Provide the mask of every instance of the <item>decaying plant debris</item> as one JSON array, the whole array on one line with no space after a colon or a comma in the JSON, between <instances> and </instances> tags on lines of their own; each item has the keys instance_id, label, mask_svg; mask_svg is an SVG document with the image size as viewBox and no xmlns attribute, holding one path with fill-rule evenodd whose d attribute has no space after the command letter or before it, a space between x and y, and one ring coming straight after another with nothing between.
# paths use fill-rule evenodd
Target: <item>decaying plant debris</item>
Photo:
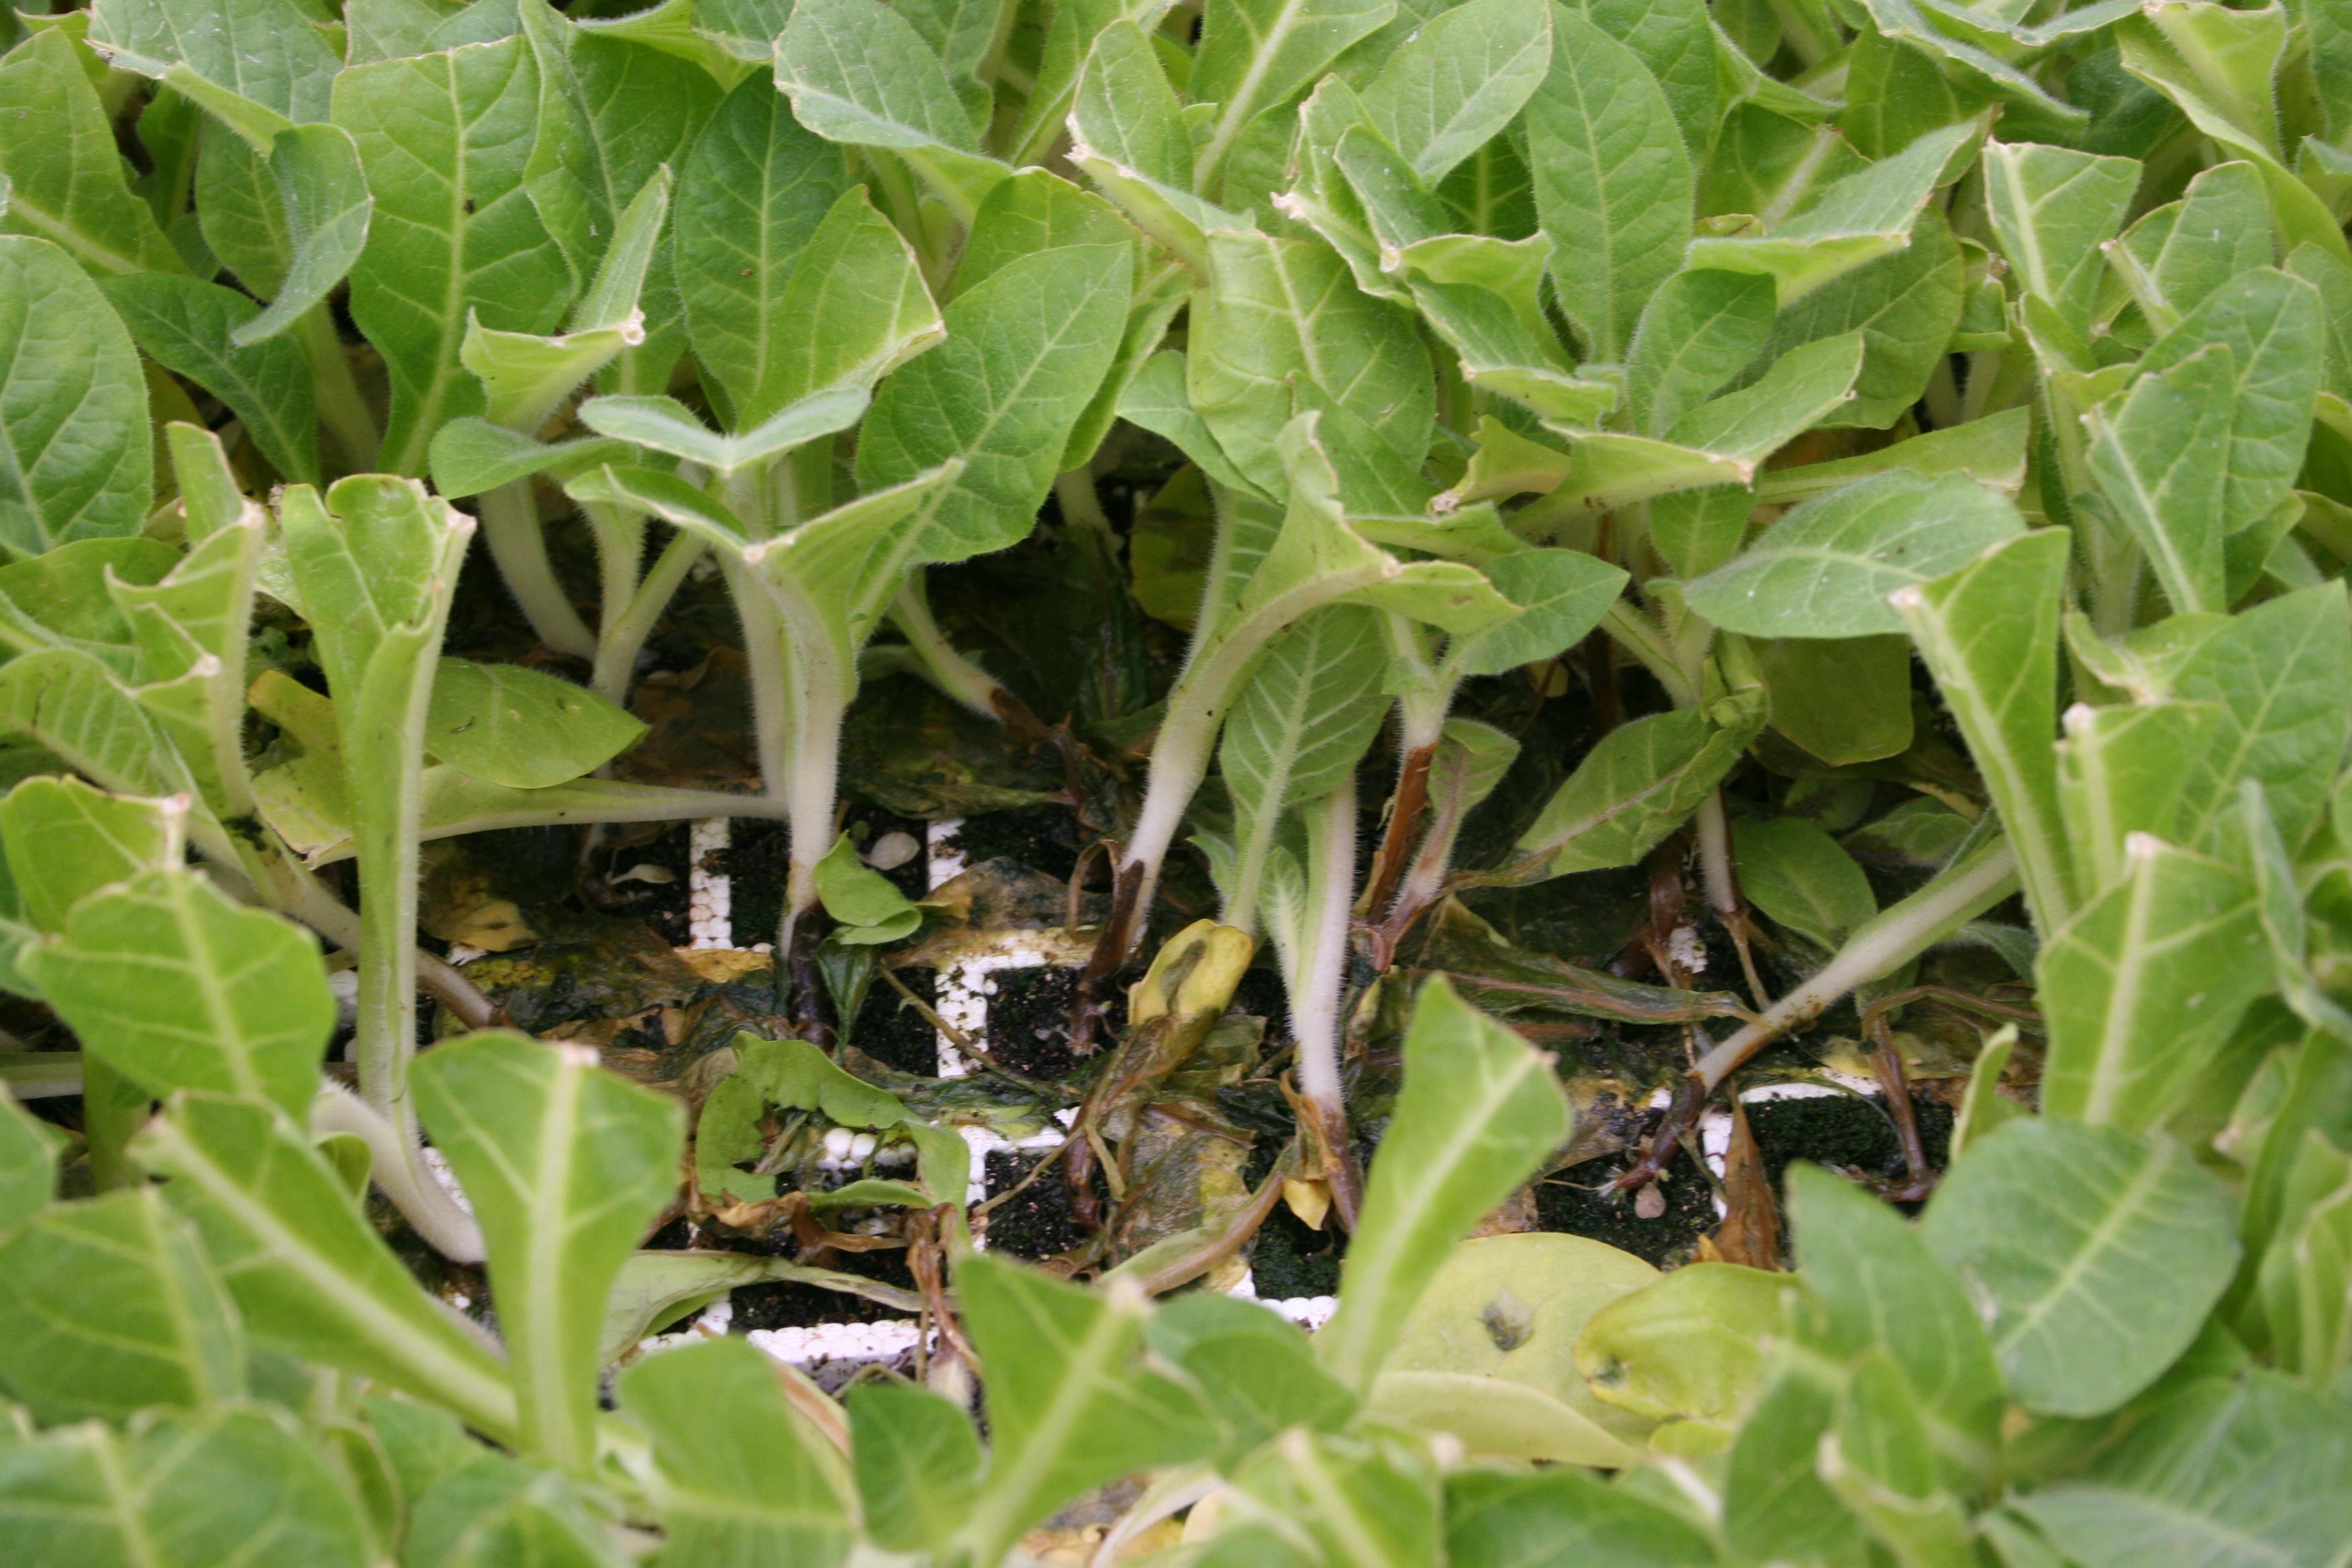
<instances>
[{"instance_id":1,"label":"decaying plant debris","mask_svg":"<svg viewBox=\"0 0 2352 1568\"><path fill-rule=\"evenodd\" d=\"M0 29L0 1563L1108 1564L2088 1567L2341 1563L2352 1534L2352 2L1206 0L1120 7L1039 0L100 0Z\"/></svg>"}]
</instances>

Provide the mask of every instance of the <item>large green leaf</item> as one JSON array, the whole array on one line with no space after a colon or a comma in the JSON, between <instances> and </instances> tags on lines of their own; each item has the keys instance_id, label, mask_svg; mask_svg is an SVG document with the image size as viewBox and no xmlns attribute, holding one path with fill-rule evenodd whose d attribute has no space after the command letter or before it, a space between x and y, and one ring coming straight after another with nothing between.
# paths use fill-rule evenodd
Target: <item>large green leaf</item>
<instances>
[{"instance_id":1,"label":"large green leaf","mask_svg":"<svg viewBox=\"0 0 2352 1568\"><path fill-rule=\"evenodd\" d=\"M1306 89L1341 52L1383 26L1397 10L1396 0L1213 0L1203 7L1201 39L1188 89L1193 103L1217 105L1199 150L1197 190L1214 199L1229 160L1248 130Z\"/></svg>"},{"instance_id":2,"label":"large green leaf","mask_svg":"<svg viewBox=\"0 0 2352 1568\"><path fill-rule=\"evenodd\" d=\"M1125 247L1063 246L1011 262L952 301L945 313L948 340L886 379L860 433L856 470L862 489L876 490L907 482L950 461L961 461L961 474L920 502L921 554L931 561L952 561L1009 546L1026 535L1051 485L1068 436L1110 368L1129 299L1130 256Z\"/></svg>"},{"instance_id":3,"label":"large green leaf","mask_svg":"<svg viewBox=\"0 0 2352 1568\"><path fill-rule=\"evenodd\" d=\"M1339 1310L1317 1338L1318 1355L1339 1381L1360 1391L1369 1387L1396 1347L1399 1331L1444 1262L1449 1244L1520 1184L1570 1133L1568 1105L1545 1058L1517 1036L1461 1000L1443 977L1426 981L1417 997L1404 1043L1405 1085L1369 1180L1361 1217L1351 1244Z\"/></svg>"},{"instance_id":4,"label":"large green leaf","mask_svg":"<svg viewBox=\"0 0 2352 1568\"><path fill-rule=\"evenodd\" d=\"M303 1115L316 1091L317 1068L334 1021L334 1006L312 938L279 916L236 904L196 872L173 867L93 893L74 907L60 941L27 954L23 962L48 999L92 1052L157 1098L184 1088L247 1095Z\"/></svg>"},{"instance_id":5,"label":"large green leaf","mask_svg":"<svg viewBox=\"0 0 2352 1568\"><path fill-rule=\"evenodd\" d=\"M2235 161L2206 169L2191 179L2180 200L2155 208L2132 225L2107 256L2151 327L2166 332L2230 280L2273 259L2273 242L2261 176L2250 163Z\"/></svg>"},{"instance_id":6,"label":"large green leaf","mask_svg":"<svg viewBox=\"0 0 2352 1568\"><path fill-rule=\"evenodd\" d=\"M2238 391L2235 358L2226 342L2216 342L2156 374L2142 374L2129 388L2085 415L2091 470L2105 495L2146 554L2174 611L2223 613L2228 607L2224 568L2232 416Z\"/></svg>"},{"instance_id":7,"label":"large green leaf","mask_svg":"<svg viewBox=\"0 0 2352 1568\"><path fill-rule=\"evenodd\" d=\"M167 1417L125 1436L92 1422L12 1444L0 1458L0 1515L10 1520L11 1547L29 1562L87 1564L93 1568L142 1568L166 1562L177 1568L235 1568L263 1561L305 1563L306 1568L362 1568L383 1560L369 1519L328 1451L283 1408L246 1405L200 1415Z\"/></svg>"},{"instance_id":8,"label":"large green leaf","mask_svg":"<svg viewBox=\"0 0 2352 1568\"><path fill-rule=\"evenodd\" d=\"M1930 205L1915 221L1908 244L1811 293L1781 311L1756 363L1769 365L1796 345L1857 330L1864 334L1866 354L1850 402L1822 418L1823 425L1871 428L1891 427L1913 408L1950 347L1964 308L1969 280L1964 254L1942 212Z\"/></svg>"},{"instance_id":9,"label":"large green leaf","mask_svg":"<svg viewBox=\"0 0 2352 1568\"><path fill-rule=\"evenodd\" d=\"M1366 115L1422 180L1433 185L1513 121L1551 68L1550 8L1515 0L1474 0L1441 12L1412 34L1359 95Z\"/></svg>"},{"instance_id":10,"label":"large green leaf","mask_svg":"<svg viewBox=\"0 0 2352 1568\"><path fill-rule=\"evenodd\" d=\"M317 449L317 414L311 369L301 350L290 340L272 339L242 344L233 339L262 313L252 301L232 289L182 274L142 273L108 279L102 287L109 301L150 359L201 385L236 414L251 439L279 474L290 481L315 483L321 478Z\"/></svg>"},{"instance_id":11,"label":"large green leaf","mask_svg":"<svg viewBox=\"0 0 2352 1568\"><path fill-rule=\"evenodd\" d=\"M1800 1164L1787 1176L1790 1212L1804 1281L1818 1307L1802 1335L1831 1354L1849 1359L1874 1350L1885 1356L1917 1405L1927 1429L1934 1471L1948 1487L1964 1488L1985 1475L1996 1449L2003 1402L2001 1379L1987 1333L1960 1279L1938 1264L1912 1227L1894 1209L1816 1165Z\"/></svg>"},{"instance_id":12,"label":"large green leaf","mask_svg":"<svg viewBox=\"0 0 2352 1568\"><path fill-rule=\"evenodd\" d=\"M349 132L331 125L295 125L278 132L271 143L268 166L279 193L286 250L281 262L272 247L268 264L259 272L240 271L241 281L270 299L268 310L231 329L230 342L242 347L268 339L290 327L341 281L362 251L373 216L373 199L367 188L356 144Z\"/></svg>"},{"instance_id":13,"label":"large green leaf","mask_svg":"<svg viewBox=\"0 0 2352 1568\"><path fill-rule=\"evenodd\" d=\"M888 150L906 160L966 217L1008 167L982 153L974 123L941 62L907 16L876 0L807 0L795 5L776 46L775 86L791 98L793 113L803 126L830 141Z\"/></svg>"},{"instance_id":14,"label":"large green leaf","mask_svg":"<svg viewBox=\"0 0 2352 1568\"><path fill-rule=\"evenodd\" d=\"M1486 631L1460 639L1449 647L1448 660L1470 675L1495 675L1550 658L1577 644L1599 624L1623 588L1627 576L1621 569L1582 552L1541 549L1516 551L1487 563L1485 571L1496 586L1521 613Z\"/></svg>"},{"instance_id":15,"label":"large green leaf","mask_svg":"<svg viewBox=\"0 0 2352 1568\"><path fill-rule=\"evenodd\" d=\"M2120 229L2140 181L2141 170L2136 160L2098 156L2067 148L2038 144L1990 142L1983 150L1981 163L1991 223L2027 293L2046 305L2078 333L2088 336L2103 273L2102 248Z\"/></svg>"},{"instance_id":16,"label":"large green leaf","mask_svg":"<svg viewBox=\"0 0 2352 1568\"><path fill-rule=\"evenodd\" d=\"M2186 1350L2229 1280L2238 1257L2233 1206L2226 1191L2177 1142L2048 1117L2013 1120L1975 1142L1940 1184L1920 1227L1927 1249L1969 1286L1988 1310L1987 1326L2012 1398L2031 1408L2079 1418L2105 1415L2145 1389Z\"/></svg>"},{"instance_id":17,"label":"large green leaf","mask_svg":"<svg viewBox=\"0 0 2352 1568\"><path fill-rule=\"evenodd\" d=\"M424 1056L412 1074L420 1115L465 1189L485 1235L490 1278L513 1367L521 1440L526 1448L553 1462L582 1467L593 1458L600 1334L605 1300L620 1268L675 1190L683 1136L683 1107L601 1070L590 1047L552 1045L506 1031L480 1031Z\"/></svg>"},{"instance_id":18,"label":"large green leaf","mask_svg":"<svg viewBox=\"0 0 2352 1568\"><path fill-rule=\"evenodd\" d=\"M2352 731L2352 714L2339 700L2352 676L2352 622L2342 584L2332 582L2280 596L2231 618L2187 656L2173 679L2173 694L2185 700L2212 703L2219 709L2217 741L2188 760L2181 808L2181 843L2195 844L2235 801L2238 779L2251 777L2262 783L2281 837L2292 853L2306 843L2320 820L2328 781Z\"/></svg>"},{"instance_id":19,"label":"large green leaf","mask_svg":"<svg viewBox=\"0 0 2352 1568\"><path fill-rule=\"evenodd\" d=\"M2050 1037L2042 1089L2044 1112L2133 1131L2158 1125L2179 1106L2247 1005L2271 983L2252 883L2231 867L2141 835L2126 843L2125 873L2046 939L2036 963L2036 978Z\"/></svg>"},{"instance_id":20,"label":"large green leaf","mask_svg":"<svg viewBox=\"0 0 2352 1568\"><path fill-rule=\"evenodd\" d=\"M1610 1563L1614 1568L1710 1568L1720 1560L1706 1533L1672 1509L1573 1468L1562 1467L1518 1476L1484 1468L1465 1468L1448 1476L1444 1513L1447 1561L1457 1563L1495 1563L1551 1568L1586 1562Z\"/></svg>"},{"instance_id":21,"label":"large green leaf","mask_svg":"<svg viewBox=\"0 0 2352 1568\"><path fill-rule=\"evenodd\" d=\"M847 1399L855 1476L867 1530L880 1544L900 1550L936 1549L950 1539L970 1504L984 1458L968 1412L950 1400L912 1384L871 1381L852 1389Z\"/></svg>"},{"instance_id":22,"label":"large green leaf","mask_svg":"<svg viewBox=\"0 0 2352 1568\"><path fill-rule=\"evenodd\" d=\"M2057 803L2054 753L2058 622L2070 537L2063 530L2044 530L2010 538L1949 575L1895 592L1895 605L1957 721L2017 854L2029 907L2044 934L2053 931L2073 907L2073 869Z\"/></svg>"},{"instance_id":23,"label":"large green leaf","mask_svg":"<svg viewBox=\"0 0 2352 1568\"><path fill-rule=\"evenodd\" d=\"M334 121L354 137L375 208L364 247L351 272L352 317L384 359L393 394L382 463L392 473L421 474L432 436L448 419L484 412L483 394L458 359L470 318L499 330L545 334L558 327L570 303L570 275L525 186L524 174L538 114L538 77L532 56L517 36L496 41L350 68L333 81Z\"/></svg>"},{"instance_id":24,"label":"large green leaf","mask_svg":"<svg viewBox=\"0 0 2352 1568\"><path fill-rule=\"evenodd\" d=\"M782 316L784 294L813 237L850 184L842 152L794 121L789 103L767 82L747 79L721 102L693 144L682 165L673 222L674 264L695 356L732 403L748 403L783 379L782 363L793 350L798 324Z\"/></svg>"},{"instance_id":25,"label":"large green leaf","mask_svg":"<svg viewBox=\"0 0 2352 1568\"><path fill-rule=\"evenodd\" d=\"M2352 1462L2352 1420L2339 1402L2273 1373L2256 1369L2239 1381L2200 1379L2158 1406L2077 1475L2027 1494L2015 1503L2072 1561L2087 1568L2133 1568L2159 1560L2182 1568L2238 1568L2242 1563L2319 1568L2336 1561L2352 1531L2352 1500L2336 1480Z\"/></svg>"},{"instance_id":26,"label":"large green leaf","mask_svg":"<svg viewBox=\"0 0 2352 1568\"><path fill-rule=\"evenodd\" d=\"M966 1324L989 1372L991 1453L973 1506L957 1537L974 1562L996 1562L1024 1531L1057 1506L1108 1480L1144 1468L1179 1464L1205 1456L1216 1442L1217 1429L1192 1390L1139 1363L1148 1309L1133 1291L1088 1290L982 1253L961 1260L954 1277Z\"/></svg>"},{"instance_id":27,"label":"large green leaf","mask_svg":"<svg viewBox=\"0 0 2352 1568\"><path fill-rule=\"evenodd\" d=\"M0 1343L0 1388L46 1425L89 1419L124 1420L145 1409L194 1409L240 1396L245 1387L245 1346L236 1312L185 1220L166 1208L153 1188L136 1188L82 1202L52 1205L0 1244L0 1302L9 1312L13 1331Z\"/></svg>"},{"instance_id":28,"label":"large green leaf","mask_svg":"<svg viewBox=\"0 0 2352 1568\"><path fill-rule=\"evenodd\" d=\"M621 1406L652 1434L654 1481L667 1531L666 1557L717 1568L753 1568L780 1562L819 1563L841 1562L850 1545L850 1521L836 1471L816 1434L791 1406L766 1356L743 1340L730 1336L654 1355L632 1366L616 1383Z\"/></svg>"},{"instance_id":29,"label":"large green leaf","mask_svg":"<svg viewBox=\"0 0 2352 1568\"><path fill-rule=\"evenodd\" d=\"M6 201L0 204L0 231L49 239L94 276L186 269L147 206L133 195L125 181L125 167L106 110L83 68L83 56L64 28L49 27L11 50L0 63L0 116L20 131L0 141L0 176L7 184ZM21 133L31 124L42 127L39 134Z\"/></svg>"},{"instance_id":30,"label":"large green leaf","mask_svg":"<svg viewBox=\"0 0 2352 1568\"><path fill-rule=\"evenodd\" d=\"M62 249L42 239L0 237L0 543L29 555L77 538L136 533L151 501L152 458L146 419L146 394L136 350L106 299Z\"/></svg>"},{"instance_id":31,"label":"large green leaf","mask_svg":"<svg viewBox=\"0 0 2352 1568\"><path fill-rule=\"evenodd\" d=\"M309 24L296 0L105 0L91 8L90 38L120 67L155 78L196 100L241 132L268 117L300 124L327 119L331 82L341 63L324 37Z\"/></svg>"},{"instance_id":32,"label":"large green leaf","mask_svg":"<svg viewBox=\"0 0 2352 1568\"><path fill-rule=\"evenodd\" d=\"M446 1407L481 1432L510 1440L518 1427L506 1368L452 1312L420 1289L367 1218L347 1182L281 1113L256 1102L184 1091L133 1143L132 1153L146 1167L172 1177L165 1190L172 1205L193 1217L254 1339L386 1383Z\"/></svg>"},{"instance_id":33,"label":"large green leaf","mask_svg":"<svg viewBox=\"0 0 2352 1568\"><path fill-rule=\"evenodd\" d=\"M1695 210L1690 158L1666 98L1639 56L1579 14L1554 7L1552 67L1525 110L1543 232L1552 240L1551 274L1563 309L1581 332L1593 358L1611 362L1622 357L1650 291L1676 270Z\"/></svg>"},{"instance_id":34,"label":"large green leaf","mask_svg":"<svg viewBox=\"0 0 2352 1568\"><path fill-rule=\"evenodd\" d=\"M1894 591L1957 571L1988 548L2023 531L2016 508L1998 491L1956 475L1932 479L1900 470L1883 474L1805 502L1787 514L1738 557L1691 583L1685 591L1691 608L1726 629L1754 637L1848 637L1901 631L1904 619L1887 601Z\"/></svg>"},{"instance_id":35,"label":"large green leaf","mask_svg":"<svg viewBox=\"0 0 2352 1568\"><path fill-rule=\"evenodd\" d=\"M1280 497L1287 487L1278 437L1295 412L1309 407L1351 416L1324 420L1323 439L1418 468L1426 454L1433 424L1434 387L1428 356L1409 310L1360 291L1341 258L1322 246L1250 232L1221 231L1209 236L1206 287L1194 297L1186 367L1191 402L1224 454L1251 483L1266 495Z\"/></svg>"},{"instance_id":36,"label":"large green leaf","mask_svg":"<svg viewBox=\"0 0 2352 1568\"><path fill-rule=\"evenodd\" d=\"M1150 42L1134 23L1121 19L1096 36L1078 82L1070 114L1073 142L1070 160L1098 184L1143 228L1197 270L1205 266L1203 233L1208 229L1243 226L1242 220L1192 194L1194 145L1182 120L1181 106Z\"/></svg>"},{"instance_id":37,"label":"large green leaf","mask_svg":"<svg viewBox=\"0 0 2352 1568\"><path fill-rule=\"evenodd\" d=\"M1774 326L1774 289L1769 279L1727 271L1696 270L1677 273L1664 281L1646 301L1628 350L1628 391L1643 433L1659 437L1732 380L1762 349Z\"/></svg>"}]
</instances>

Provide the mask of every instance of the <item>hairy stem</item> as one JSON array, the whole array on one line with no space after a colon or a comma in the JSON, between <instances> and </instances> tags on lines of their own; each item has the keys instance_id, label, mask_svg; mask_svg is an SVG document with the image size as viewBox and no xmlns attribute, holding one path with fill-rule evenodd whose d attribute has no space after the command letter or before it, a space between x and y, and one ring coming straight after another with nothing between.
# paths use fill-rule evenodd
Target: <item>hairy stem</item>
<instances>
[{"instance_id":1,"label":"hairy stem","mask_svg":"<svg viewBox=\"0 0 2352 1568\"><path fill-rule=\"evenodd\" d=\"M596 654L596 640L556 578L541 528L530 480L519 480L486 493L478 503L482 534L507 585L541 642L555 651L590 661Z\"/></svg>"},{"instance_id":2,"label":"hairy stem","mask_svg":"<svg viewBox=\"0 0 2352 1568\"><path fill-rule=\"evenodd\" d=\"M929 610L919 569L892 602L889 614L929 681L958 704L991 721L1002 721L1005 710L1000 700L1011 694L996 679L950 644Z\"/></svg>"},{"instance_id":3,"label":"hairy stem","mask_svg":"<svg viewBox=\"0 0 2352 1568\"><path fill-rule=\"evenodd\" d=\"M421 1237L453 1262L478 1265L487 1255L478 1225L430 1171L421 1169L413 1132L406 1135L347 1090L329 1081L312 1104L311 1125L314 1135L342 1133L359 1137L369 1150L373 1180Z\"/></svg>"},{"instance_id":4,"label":"hairy stem","mask_svg":"<svg viewBox=\"0 0 2352 1568\"><path fill-rule=\"evenodd\" d=\"M1304 1100L1316 1110L1326 1132L1341 1130L1342 1141L1333 1148L1344 1149L1345 1107L1339 1071L1341 1023L1338 1013L1346 973L1350 911L1355 894L1356 854L1356 793L1352 776L1333 792L1305 807L1308 837L1310 921L1303 949L1294 956L1297 966L1289 998L1300 1089Z\"/></svg>"},{"instance_id":5,"label":"hairy stem","mask_svg":"<svg viewBox=\"0 0 2352 1568\"><path fill-rule=\"evenodd\" d=\"M107 1062L86 1049L80 1054L83 1128L94 1190L103 1193L128 1187L137 1179L124 1154L128 1143L147 1118L147 1104Z\"/></svg>"},{"instance_id":6,"label":"hairy stem","mask_svg":"<svg viewBox=\"0 0 2352 1568\"><path fill-rule=\"evenodd\" d=\"M691 568L709 547L701 537L680 531L675 533L640 581L624 608L604 625L593 663L591 688L616 704L625 706L643 647Z\"/></svg>"}]
</instances>

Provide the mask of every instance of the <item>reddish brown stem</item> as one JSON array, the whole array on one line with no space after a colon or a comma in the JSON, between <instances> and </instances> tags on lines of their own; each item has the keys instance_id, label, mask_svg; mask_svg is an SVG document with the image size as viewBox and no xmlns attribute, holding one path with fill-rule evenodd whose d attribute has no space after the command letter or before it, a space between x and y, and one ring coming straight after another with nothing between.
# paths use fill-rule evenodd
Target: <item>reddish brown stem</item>
<instances>
[{"instance_id":1,"label":"reddish brown stem","mask_svg":"<svg viewBox=\"0 0 2352 1568\"><path fill-rule=\"evenodd\" d=\"M1077 979L1069 1031L1069 1046L1074 1055L1087 1056L1099 1047L1108 987L1126 966L1135 936L1144 872L1140 867L1122 864L1115 871L1110 908L1089 958Z\"/></svg>"},{"instance_id":2,"label":"reddish brown stem","mask_svg":"<svg viewBox=\"0 0 2352 1568\"><path fill-rule=\"evenodd\" d=\"M1420 825L1427 805L1429 776L1436 747L1430 745L1412 748L1403 758L1389 819L1373 863L1370 886L1362 908L1375 915L1386 909L1395 894L1417 842Z\"/></svg>"}]
</instances>

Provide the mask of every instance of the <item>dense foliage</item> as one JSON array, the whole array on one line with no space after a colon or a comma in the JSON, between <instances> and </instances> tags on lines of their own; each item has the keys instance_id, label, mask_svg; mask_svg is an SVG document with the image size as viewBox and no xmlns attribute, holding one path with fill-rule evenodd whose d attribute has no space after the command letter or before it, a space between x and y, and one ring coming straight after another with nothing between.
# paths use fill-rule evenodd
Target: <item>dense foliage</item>
<instances>
[{"instance_id":1,"label":"dense foliage","mask_svg":"<svg viewBox=\"0 0 2352 1568\"><path fill-rule=\"evenodd\" d=\"M1197 1565L2340 1565L2352 1539L2352 0L97 0L89 10L0 18L0 976L18 1047L0 1062L0 1564L996 1564L1078 1499L1118 1519L1097 1557ZM996 1060L956 1084L885 1068L850 1038L866 993L941 953L985 898L912 902L843 823L860 688L918 678L1011 768L1052 772L1088 844L1066 885L1074 1075L1043 1084ZM680 1016L658 1066L530 1033L425 930L426 847L517 828L611 830L719 817L782 824L777 928L713 1038ZM1678 1268L1494 1217L1610 1137L1612 1203L1652 1205L1713 1104L1839 1030L1875 1066L1912 1158L1889 1201L1814 1164L1770 1183L1735 1125L1722 1227ZM814 1283L919 1314L919 1376L867 1375L840 1399L737 1338L639 1345L734 1286ZM1076 1129L1049 1171L1087 1239L1035 1268L975 1247L971 1127L1036 1129L1058 1110ZM740 650L741 782L628 770L665 646L711 658L712 603ZM1339 1310L1313 1337L1221 1289L1276 1205L1349 1236ZM976 658L968 575L1022 551L1051 564L1057 619ZM1510 900L1624 900L1645 907L1612 967L1504 917ZM1610 1032L1668 1065L1654 1112L1597 1106L1570 1044ZM1912 1125L1913 1021L1961 1051L1943 1169ZM1103 636L1068 680L1011 670L1088 616ZM452 630L469 585L520 611L505 636ZM902 1247L911 1288L835 1265Z\"/></svg>"}]
</instances>

